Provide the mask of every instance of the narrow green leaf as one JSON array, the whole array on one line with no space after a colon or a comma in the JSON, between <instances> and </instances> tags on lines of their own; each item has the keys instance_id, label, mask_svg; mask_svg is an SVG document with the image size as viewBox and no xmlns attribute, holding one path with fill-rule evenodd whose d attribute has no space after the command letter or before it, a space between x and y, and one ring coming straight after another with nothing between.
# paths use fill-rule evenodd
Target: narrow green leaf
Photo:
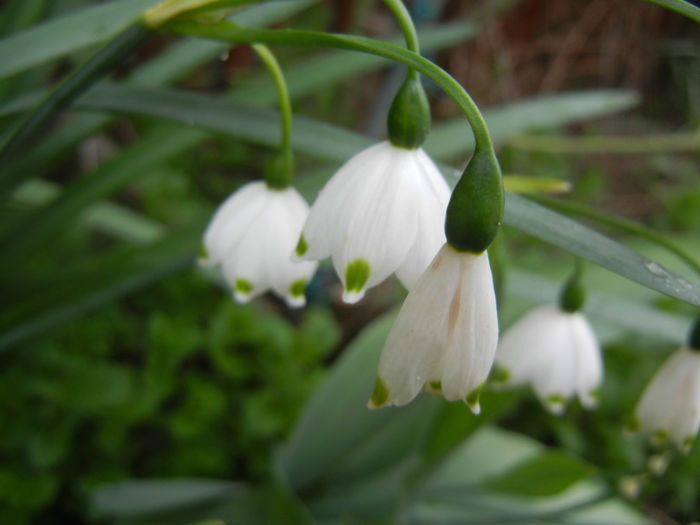
<instances>
[{"instance_id":1,"label":"narrow green leaf","mask_svg":"<svg viewBox=\"0 0 700 525\"><path fill-rule=\"evenodd\" d=\"M597 118L630 109L639 103L639 97L635 92L627 90L602 89L598 90L571 92L538 96L502 105L484 111L484 115L494 142L498 143L503 142L527 130L558 127L573 122ZM474 143L472 131L463 117L435 127L426 140L424 148L437 158L449 159L459 155L465 155L473 150Z\"/></svg>"},{"instance_id":2,"label":"narrow green leaf","mask_svg":"<svg viewBox=\"0 0 700 525\"><path fill-rule=\"evenodd\" d=\"M617 273L643 285L684 301L700 306L700 286L692 284L685 279L667 270L657 263L620 244L574 220L557 213L513 193L508 193L506 199L505 223L513 227Z\"/></svg>"},{"instance_id":3,"label":"narrow green leaf","mask_svg":"<svg viewBox=\"0 0 700 525\"><path fill-rule=\"evenodd\" d=\"M80 212L86 225L98 230L126 240L142 243L150 243L162 237L166 231L164 226L145 216L113 203L103 201L88 206ZM13 199L26 205L38 207L58 198L61 193L61 186L42 179L34 179L20 187L13 195Z\"/></svg>"},{"instance_id":4,"label":"narrow green leaf","mask_svg":"<svg viewBox=\"0 0 700 525\"><path fill-rule=\"evenodd\" d=\"M484 484L485 489L510 495L538 497L555 495L565 490L577 482L589 476L594 472L594 468L581 460L559 451L551 450L542 453L533 458L527 459L501 475L487 479Z\"/></svg>"},{"instance_id":5,"label":"narrow green leaf","mask_svg":"<svg viewBox=\"0 0 700 525\"><path fill-rule=\"evenodd\" d=\"M124 150L121 155L114 160L103 165L93 174L79 179L65 190L62 196L30 217L0 241L6 257L2 263L10 266L17 263L40 247L50 238L61 231L67 223L83 211L85 207L99 199L106 197L127 183L142 176L150 170L152 166L166 158L177 154L203 136L203 132L197 129L189 129L176 134L171 134L172 126L161 126L152 129L132 145Z\"/></svg>"},{"instance_id":6,"label":"narrow green leaf","mask_svg":"<svg viewBox=\"0 0 700 525\"><path fill-rule=\"evenodd\" d=\"M682 0L647 0L647 1L678 13L691 19L700 24L700 8L699 8L688 1Z\"/></svg>"},{"instance_id":7,"label":"narrow green leaf","mask_svg":"<svg viewBox=\"0 0 700 525\"><path fill-rule=\"evenodd\" d=\"M5 164L18 154L36 134L42 131L56 113L68 105L83 92L110 70L141 43L151 36L151 30L139 22L129 27L92 57L82 66L73 72L36 107L0 150L0 165ZM0 188L7 189L18 182L16 172L0 172Z\"/></svg>"},{"instance_id":8,"label":"narrow green leaf","mask_svg":"<svg viewBox=\"0 0 700 525\"><path fill-rule=\"evenodd\" d=\"M4 310L0 326L0 350L26 339L141 287L183 269L194 261L197 248L204 225L204 221L184 230L171 234L162 240L146 247L131 248L98 258L78 261L76 267L65 270L59 268L42 287L26 292L26 298Z\"/></svg>"},{"instance_id":9,"label":"narrow green leaf","mask_svg":"<svg viewBox=\"0 0 700 525\"><path fill-rule=\"evenodd\" d=\"M369 325L344 352L343 356L306 406L291 437L278 456L280 468L290 485L299 492L331 480L349 480L383 470L404 458L406 452L416 449L439 403L437 399L424 396L405 407L370 411L365 406L372 391L379 354L397 312L390 312ZM412 420L414 424L411 432L405 432Z\"/></svg>"},{"instance_id":10,"label":"narrow green leaf","mask_svg":"<svg viewBox=\"0 0 700 525\"><path fill-rule=\"evenodd\" d=\"M180 507L186 507L206 503L232 496L238 492L248 489L246 485L227 481L202 479L180 479L162 480L152 479L124 481L117 484L103 487L95 491L92 496L92 505L96 512L101 516L120 518L144 515Z\"/></svg>"},{"instance_id":11,"label":"narrow green leaf","mask_svg":"<svg viewBox=\"0 0 700 525\"><path fill-rule=\"evenodd\" d=\"M119 0L84 9L72 14L50 20L4 39L0 43L0 55L4 59L0 63L0 78L26 70L81 48L103 42L115 36L120 32L142 12L158 3L158 0Z\"/></svg>"}]
</instances>

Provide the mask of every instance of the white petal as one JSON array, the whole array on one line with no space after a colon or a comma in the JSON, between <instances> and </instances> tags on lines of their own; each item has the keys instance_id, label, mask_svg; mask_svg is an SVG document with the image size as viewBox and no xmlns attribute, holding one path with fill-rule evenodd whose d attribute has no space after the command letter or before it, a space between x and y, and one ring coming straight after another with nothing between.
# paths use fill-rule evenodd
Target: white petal
<instances>
[{"instance_id":1,"label":"white petal","mask_svg":"<svg viewBox=\"0 0 700 525\"><path fill-rule=\"evenodd\" d=\"M665 433L682 449L686 448L687 442L697 433L700 422L700 353L682 347L671 355L648 384L635 410L636 417L642 430Z\"/></svg>"},{"instance_id":2,"label":"white petal","mask_svg":"<svg viewBox=\"0 0 700 525\"><path fill-rule=\"evenodd\" d=\"M418 218L415 238L411 247L403 262L396 271L397 275L407 289L411 290L445 241L444 225L446 208L450 195L450 191L444 179L435 165L420 148L415 152L416 164L415 190L419 197L416 201L415 212Z\"/></svg>"},{"instance_id":3,"label":"white petal","mask_svg":"<svg viewBox=\"0 0 700 525\"><path fill-rule=\"evenodd\" d=\"M570 315L573 340L576 351L576 377L575 381L577 394L583 406L588 407L594 407L597 403L596 392L603 378L603 367L600 346L594 333L586 318L581 313L577 312Z\"/></svg>"},{"instance_id":4,"label":"white petal","mask_svg":"<svg viewBox=\"0 0 700 525\"><path fill-rule=\"evenodd\" d=\"M459 258L459 275L458 284L449 307L447 329L447 346L442 364L442 392L447 400L466 400L474 412L478 413L478 391L486 380L494 360L498 339L498 324L495 295L491 270L486 252L480 255L452 253Z\"/></svg>"},{"instance_id":5,"label":"white petal","mask_svg":"<svg viewBox=\"0 0 700 525\"><path fill-rule=\"evenodd\" d=\"M207 258L201 262L207 264L221 264L235 244L239 241L241 237L264 210L267 190L264 182L253 182L244 185L226 199L217 209L204 234L204 245L207 252Z\"/></svg>"},{"instance_id":6,"label":"white petal","mask_svg":"<svg viewBox=\"0 0 700 525\"><path fill-rule=\"evenodd\" d=\"M384 173L383 161L387 158L387 143L383 142L366 149L351 157L331 178L320 192L311 209L303 229L304 237L308 245L307 251L303 254L303 259L321 259L330 255L336 247L338 240L347 235L347 224L354 208L363 200L365 193L374 191L374 186Z\"/></svg>"},{"instance_id":7,"label":"white petal","mask_svg":"<svg viewBox=\"0 0 700 525\"><path fill-rule=\"evenodd\" d=\"M443 247L404 302L381 353L378 369L378 380L383 382L388 392L388 396L384 404L403 405L411 401L418 393L427 381L440 381L441 362L447 338L447 326L450 303L459 277L459 261Z\"/></svg>"},{"instance_id":8,"label":"white petal","mask_svg":"<svg viewBox=\"0 0 700 525\"><path fill-rule=\"evenodd\" d=\"M270 212L275 215L270 224L270 230L267 236L261 240L265 245L265 254L266 272L270 286L276 294L283 298L290 307L300 307L305 305L305 296L292 289L295 284L308 282L317 268L317 263L313 261L301 261L293 260L290 256L296 244L308 211L308 207L302 197L292 188L288 188L273 195Z\"/></svg>"}]
</instances>

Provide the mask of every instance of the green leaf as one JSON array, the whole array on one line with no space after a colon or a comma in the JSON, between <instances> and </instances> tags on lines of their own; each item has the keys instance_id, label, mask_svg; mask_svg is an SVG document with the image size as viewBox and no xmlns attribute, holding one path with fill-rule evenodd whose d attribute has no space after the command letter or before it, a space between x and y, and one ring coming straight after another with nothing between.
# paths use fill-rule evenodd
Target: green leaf
<instances>
[{"instance_id":1,"label":"green leaf","mask_svg":"<svg viewBox=\"0 0 700 525\"><path fill-rule=\"evenodd\" d=\"M627 90L601 89L600 90L580 91L538 96L502 105L484 111L484 116L494 143L501 143L527 130L559 127L569 123L597 118L630 109L639 103L639 97L635 92ZM437 158L449 159L459 155L464 155L473 150L474 142L473 135L465 118L460 118L436 126L426 140L424 148Z\"/></svg>"},{"instance_id":2,"label":"green leaf","mask_svg":"<svg viewBox=\"0 0 700 525\"><path fill-rule=\"evenodd\" d=\"M531 496L538 497L555 495L565 490L577 482L591 475L594 470L592 466L578 459L559 451L550 450L544 452L533 458L527 459L501 475L486 480L484 484L486 489L501 493L520 496Z\"/></svg>"},{"instance_id":3,"label":"green leaf","mask_svg":"<svg viewBox=\"0 0 700 525\"><path fill-rule=\"evenodd\" d=\"M201 479L187 479L157 480L138 480L124 481L114 485L102 487L94 492L92 496L92 504L96 512L101 516L118 517L127 517L165 511L179 507L186 507L222 499L247 488L245 485L226 481Z\"/></svg>"},{"instance_id":4,"label":"green leaf","mask_svg":"<svg viewBox=\"0 0 700 525\"><path fill-rule=\"evenodd\" d=\"M330 482L348 481L389 469L416 449L429 425L432 415L440 403L437 399L424 396L405 407L370 411L365 407L374 383L379 354L397 312L390 312L370 324L350 345L324 382L316 391L306 406L288 442L280 451L278 458L281 471L290 485L297 491L306 491Z\"/></svg>"},{"instance_id":5,"label":"green leaf","mask_svg":"<svg viewBox=\"0 0 700 525\"><path fill-rule=\"evenodd\" d=\"M691 4L691 2L683 0L647 0L647 1L676 12L693 20L698 23L700 23L700 8Z\"/></svg>"},{"instance_id":6,"label":"green leaf","mask_svg":"<svg viewBox=\"0 0 700 525\"><path fill-rule=\"evenodd\" d=\"M657 263L570 218L557 213L513 193L507 193L506 203L505 223L535 237L555 245L567 251L597 264L643 285L684 301L700 306L700 287L669 271Z\"/></svg>"},{"instance_id":7,"label":"green leaf","mask_svg":"<svg viewBox=\"0 0 700 525\"><path fill-rule=\"evenodd\" d=\"M121 31L141 13L150 7L157 4L159 0L121 0L84 9L72 14L50 20L21 32L12 35L0 41L0 55L3 59L0 63L0 78L23 71L87 46L103 42L115 36Z\"/></svg>"},{"instance_id":8,"label":"green leaf","mask_svg":"<svg viewBox=\"0 0 700 525\"><path fill-rule=\"evenodd\" d=\"M0 328L0 351L10 346L97 307L140 287L178 271L192 263L194 259L204 225L203 221L190 228L170 235L158 242L148 246L121 250L98 259L82 260L74 267L67 270L58 269L50 278L50 282L30 292L25 290L26 298L13 304L4 311Z\"/></svg>"},{"instance_id":9,"label":"green leaf","mask_svg":"<svg viewBox=\"0 0 700 525\"><path fill-rule=\"evenodd\" d=\"M109 195L129 182L138 178L149 172L155 164L168 157L182 152L183 148L202 137L203 133L196 129L185 130L181 133L171 134L172 126L159 126L152 129L132 145L124 150L117 158L103 165L90 176L80 178L68 187L60 197L30 217L0 241L5 248L6 257L4 263L10 265L23 259L43 245L50 238L64 229L66 224L74 217L83 212L88 205L99 199Z\"/></svg>"}]
</instances>

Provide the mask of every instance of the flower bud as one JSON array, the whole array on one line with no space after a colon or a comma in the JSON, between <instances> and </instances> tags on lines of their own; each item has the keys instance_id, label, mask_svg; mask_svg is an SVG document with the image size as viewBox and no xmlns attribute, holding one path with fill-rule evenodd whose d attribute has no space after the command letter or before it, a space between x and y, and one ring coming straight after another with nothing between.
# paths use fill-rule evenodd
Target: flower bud
<instances>
[{"instance_id":1,"label":"flower bud","mask_svg":"<svg viewBox=\"0 0 700 525\"><path fill-rule=\"evenodd\" d=\"M446 213L445 231L447 242L457 250L479 254L486 250L495 237L502 222L504 211L504 191L500 167L492 151L481 151L477 149L453 191Z\"/></svg>"},{"instance_id":2,"label":"flower bud","mask_svg":"<svg viewBox=\"0 0 700 525\"><path fill-rule=\"evenodd\" d=\"M430 129L431 117L429 103L417 72L410 70L405 80L396 95L389 110L387 126L390 142L395 146L406 149L417 149L423 142Z\"/></svg>"},{"instance_id":3,"label":"flower bud","mask_svg":"<svg viewBox=\"0 0 700 525\"><path fill-rule=\"evenodd\" d=\"M580 282L580 270L577 268L574 273L563 287L559 297L559 305L562 310L566 312L572 313L580 311L585 301L585 291Z\"/></svg>"}]
</instances>

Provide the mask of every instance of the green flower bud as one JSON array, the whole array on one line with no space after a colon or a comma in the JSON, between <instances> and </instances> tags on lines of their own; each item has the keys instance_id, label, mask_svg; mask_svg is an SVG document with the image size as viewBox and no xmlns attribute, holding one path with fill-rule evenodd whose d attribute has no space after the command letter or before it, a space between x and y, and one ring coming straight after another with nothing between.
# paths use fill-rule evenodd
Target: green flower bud
<instances>
[{"instance_id":1,"label":"green flower bud","mask_svg":"<svg viewBox=\"0 0 700 525\"><path fill-rule=\"evenodd\" d=\"M481 151L477 149L454 189L448 205L446 214L445 231L448 244L460 251L478 254L486 250L495 237L502 222L504 211L504 191L500 167L492 151Z\"/></svg>"},{"instance_id":2,"label":"green flower bud","mask_svg":"<svg viewBox=\"0 0 700 525\"><path fill-rule=\"evenodd\" d=\"M688 339L688 345L692 350L700 351L700 317L691 329Z\"/></svg>"},{"instance_id":3,"label":"green flower bud","mask_svg":"<svg viewBox=\"0 0 700 525\"><path fill-rule=\"evenodd\" d=\"M284 150L279 152L270 160L265 169L264 175L264 179L268 187L272 189L281 190L290 186L293 177L294 167L294 158L291 150Z\"/></svg>"},{"instance_id":4,"label":"green flower bud","mask_svg":"<svg viewBox=\"0 0 700 525\"><path fill-rule=\"evenodd\" d=\"M566 312L573 313L579 311L582 307L585 301L585 291L580 282L580 270L577 269L565 285L562 290L559 297L559 305L562 310Z\"/></svg>"},{"instance_id":5,"label":"green flower bud","mask_svg":"<svg viewBox=\"0 0 700 525\"><path fill-rule=\"evenodd\" d=\"M431 122L430 107L424 90L417 72L410 70L405 80L396 95L389 110L387 126L390 141L394 146L406 149L415 149L420 147L429 131Z\"/></svg>"}]
</instances>

